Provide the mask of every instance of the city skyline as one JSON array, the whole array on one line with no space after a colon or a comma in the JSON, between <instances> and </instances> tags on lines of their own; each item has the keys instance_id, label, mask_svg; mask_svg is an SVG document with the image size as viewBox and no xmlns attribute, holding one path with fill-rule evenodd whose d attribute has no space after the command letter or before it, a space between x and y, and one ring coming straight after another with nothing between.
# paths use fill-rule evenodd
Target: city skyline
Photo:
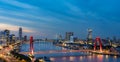
<instances>
[{"instance_id":1,"label":"city skyline","mask_svg":"<svg viewBox=\"0 0 120 62\"><path fill-rule=\"evenodd\" d=\"M120 37L120 29L119 24L120 26L120 21L119 17L120 15L120 11L119 7L120 5L118 0L102 0L98 1L94 0L68 0L52 0L54 1L48 0L37 0L39 1L31 0L0 0L0 30L4 30L7 29L12 31L12 33L14 33L18 34L19 27L22 27L23 29L23 34L26 35L32 35L39 38L42 37L55 38L56 34L60 34L63 36L65 36L65 32L72 32L76 33L74 35L80 38L87 38L87 29L91 28L93 31L93 37L99 36L102 37L114 37L112 36Z\"/></svg>"}]
</instances>

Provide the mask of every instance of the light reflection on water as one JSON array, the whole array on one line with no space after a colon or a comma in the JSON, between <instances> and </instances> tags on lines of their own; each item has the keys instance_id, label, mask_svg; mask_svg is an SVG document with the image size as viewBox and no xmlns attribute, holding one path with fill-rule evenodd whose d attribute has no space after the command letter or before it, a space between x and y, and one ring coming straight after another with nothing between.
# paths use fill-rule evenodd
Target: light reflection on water
<instances>
[{"instance_id":1,"label":"light reflection on water","mask_svg":"<svg viewBox=\"0 0 120 62\"><path fill-rule=\"evenodd\" d=\"M95 56L92 55L90 56L73 56L59 57L55 57L49 58L54 62L120 62L120 57L117 57L105 55L93 55ZM54 60L53 61L53 59L54 59Z\"/></svg>"},{"instance_id":2,"label":"light reflection on water","mask_svg":"<svg viewBox=\"0 0 120 62\"><path fill-rule=\"evenodd\" d=\"M66 53L52 54L47 56L56 56L54 57L50 57L51 61L54 62L120 62L120 57L115 56L103 55L97 55L95 54L86 56L82 56L80 55L85 53L79 53L81 52L77 53L68 53L70 54ZM49 42L35 42L34 45L34 51L41 51L56 50L65 50L65 48L58 47ZM25 51L23 52L28 51L29 51L29 45L27 44L23 44L21 48L21 51ZM37 57L41 56L45 56L47 55L43 55L39 54L41 55L34 55ZM71 56L69 56L69 54L73 55ZM65 55L67 56L64 56Z\"/></svg>"}]
</instances>

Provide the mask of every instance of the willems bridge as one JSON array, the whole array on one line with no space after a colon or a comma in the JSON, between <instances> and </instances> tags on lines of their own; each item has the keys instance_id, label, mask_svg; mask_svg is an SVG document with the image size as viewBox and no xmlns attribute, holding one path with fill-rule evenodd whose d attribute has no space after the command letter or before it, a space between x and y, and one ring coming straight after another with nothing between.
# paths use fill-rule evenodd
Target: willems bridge
<instances>
[{"instance_id":1,"label":"willems bridge","mask_svg":"<svg viewBox=\"0 0 120 62\"><path fill-rule=\"evenodd\" d=\"M107 52L102 49L102 43L100 38L98 37L96 37L94 44L94 49L92 50L88 49L76 50L54 50L44 51L40 51L34 52L33 44L34 40L33 42L33 37L31 35L30 40L30 51L28 52L20 52L18 53L26 55L30 54L28 55L41 54L48 54L61 53L68 53L81 52L90 53L88 52L93 53L105 54L110 55L120 55L119 53L113 52L108 52L107 50ZM97 44L97 42L99 42L100 48L99 50L96 50Z\"/></svg>"}]
</instances>

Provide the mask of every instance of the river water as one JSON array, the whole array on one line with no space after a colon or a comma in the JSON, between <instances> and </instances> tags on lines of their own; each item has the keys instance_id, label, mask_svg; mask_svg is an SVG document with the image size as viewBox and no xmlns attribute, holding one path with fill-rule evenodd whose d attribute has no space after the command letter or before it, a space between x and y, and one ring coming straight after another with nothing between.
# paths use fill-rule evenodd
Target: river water
<instances>
[{"instance_id":1,"label":"river water","mask_svg":"<svg viewBox=\"0 0 120 62\"><path fill-rule=\"evenodd\" d=\"M107 55L98 55L94 54L90 55L89 53L77 52L73 52L75 53L71 52L67 53L68 52L64 53L59 53L45 54L36 54L35 56L36 58L46 56L51 58L49 59L53 62L120 62L120 57ZM65 48L59 47L52 44L52 42L34 42L34 50L35 52L40 51L44 51L59 50L65 50ZM29 44L22 44L20 51L23 52L28 52L29 50Z\"/></svg>"}]
</instances>

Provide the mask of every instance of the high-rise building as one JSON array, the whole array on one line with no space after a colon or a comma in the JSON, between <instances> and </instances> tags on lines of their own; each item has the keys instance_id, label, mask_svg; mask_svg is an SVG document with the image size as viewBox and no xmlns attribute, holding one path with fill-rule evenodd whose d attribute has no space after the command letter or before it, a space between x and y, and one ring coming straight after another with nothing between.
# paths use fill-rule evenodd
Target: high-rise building
<instances>
[{"instance_id":1,"label":"high-rise building","mask_svg":"<svg viewBox=\"0 0 120 62\"><path fill-rule=\"evenodd\" d=\"M14 34L11 34L10 37L10 42L13 43L15 42L15 38L16 39Z\"/></svg>"},{"instance_id":2,"label":"high-rise building","mask_svg":"<svg viewBox=\"0 0 120 62\"><path fill-rule=\"evenodd\" d=\"M19 40L22 40L22 28L20 26L19 31Z\"/></svg>"},{"instance_id":3,"label":"high-rise building","mask_svg":"<svg viewBox=\"0 0 120 62\"><path fill-rule=\"evenodd\" d=\"M0 40L2 41L6 41L6 38L5 33L6 32L2 31L0 33Z\"/></svg>"},{"instance_id":4,"label":"high-rise building","mask_svg":"<svg viewBox=\"0 0 120 62\"><path fill-rule=\"evenodd\" d=\"M24 41L27 41L27 36L25 35L24 37Z\"/></svg>"},{"instance_id":5,"label":"high-rise building","mask_svg":"<svg viewBox=\"0 0 120 62\"><path fill-rule=\"evenodd\" d=\"M88 29L88 33L87 40L88 44L93 44L92 37L92 29Z\"/></svg>"},{"instance_id":6,"label":"high-rise building","mask_svg":"<svg viewBox=\"0 0 120 62\"><path fill-rule=\"evenodd\" d=\"M70 42L73 43L74 41L74 37L72 36L70 36Z\"/></svg>"},{"instance_id":7,"label":"high-rise building","mask_svg":"<svg viewBox=\"0 0 120 62\"><path fill-rule=\"evenodd\" d=\"M71 36L75 35L74 34L73 32L66 32L65 40L68 41L70 41Z\"/></svg>"},{"instance_id":8,"label":"high-rise building","mask_svg":"<svg viewBox=\"0 0 120 62\"><path fill-rule=\"evenodd\" d=\"M10 31L6 29L5 31L4 29L4 32L6 40L7 46L9 43L9 39Z\"/></svg>"}]
</instances>

